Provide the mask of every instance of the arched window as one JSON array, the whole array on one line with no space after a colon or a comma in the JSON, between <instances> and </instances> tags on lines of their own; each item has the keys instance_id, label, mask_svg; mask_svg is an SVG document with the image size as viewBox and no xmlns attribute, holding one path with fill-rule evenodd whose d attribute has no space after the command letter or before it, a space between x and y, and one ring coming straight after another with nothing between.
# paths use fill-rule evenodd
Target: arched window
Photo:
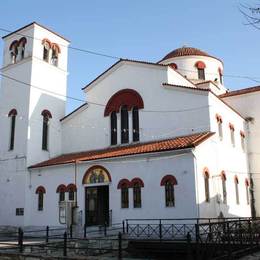
<instances>
[{"instance_id":1,"label":"arched window","mask_svg":"<svg viewBox=\"0 0 260 260\"><path fill-rule=\"evenodd\" d=\"M204 171L204 180L205 196L205 200L206 202L210 202L210 196L209 181L209 172L207 168L205 168Z\"/></svg>"},{"instance_id":2,"label":"arched window","mask_svg":"<svg viewBox=\"0 0 260 260\"><path fill-rule=\"evenodd\" d=\"M167 175L162 178L161 183L160 185L165 187L165 203L166 207L174 207L175 205L175 198L174 189L174 185L177 185L177 181L175 177L171 175Z\"/></svg>"},{"instance_id":3,"label":"arched window","mask_svg":"<svg viewBox=\"0 0 260 260\"><path fill-rule=\"evenodd\" d=\"M117 143L117 115L115 111L114 110L111 114L110 119L111 117L111 145L116 145Z\"/></svg>"},{"instance_id":4,"label":"arched window","mask_svg":"<svg viewBox=\"0 0 260 260\"><path fill-rule=\"evenodd\" d=\"M9 146L9 150L13 150L14 149L15 133L15 129L16 119L17 111L16 109L12 109L9 113L8 116L10 119L10 135Z\"/></svg>"},{"instance_id":5,"label":"arched window","mask_svg":"<svg viewBox=\"0 0 260 260\"><path fill-rule=\"evenodd\" d=\"M224 171L221 172L222 188L222 193L223 203L226 204L227 202L227 196L226 181L226 176Z\"/></svg>"},{"instance_id":6,"label":"arched window","mask_svg":"<svg viewBox=\"0 0 260 260\"><path fill-rule=\"evenodd\" d=\"M117 188L120 189L121 189L121 208L129 208L129 188L131 185L131 184L128 179L123 179L119 181Z\"/></svg>"},{"instance_id":7,"label":"arched window","mask_svg":"<svg viewBox=\"0 0 260 260\"><path fill-rule=\"evenodd\" d=\"M42 150L46 150L47 152L48 148L48 144L49 130L49 119L53 117L52 116L51 113L47 110L43 110L45 111L42 111L43 120L42 135Z\"/></svg>"},{"instance_id":8,"label":"arched window","mask_svg":"<svg viewBox=\"0 0 260 260\"><path fill-rule=\"evenodd\" d=\"M240 131L241 143L241 147L244 152L245 150L245 133L242 131Z\"/></svg>"},{"instance_id":9,"label":"arched window","mask_svg":"<svg viewBox=\"0 0 260 260\"><path fill-rule=\"evenodd\" d=\"M107 183L111 182L111 177L108 171L103 167L99 165L95 165L95 166L90 167L86 172L83 178L82 183L82 184L86 184L103 183Z\"/></svg>"},{"instance_id":10,"label":"arched window","mask_svg":"<svg viewBox=\"0 0 260 260\"><path fill-rule=\"evenodd\" d=\"M235 130L234 125L231 123L229 123L230 133L231 144L234 146L235 146L235 133L234 135Z\"/></svg>"},{"instance_id":11,"label":"arched window","mask_svg":"<svg viewBox=\"0 0 260 260\"><path fill-rule=\"evenodd\" d=\"M52 47L51 60L51 64L55 66L58 66L58 55L60 52L60 48L58 44L54 43L52 43Z\"/></svg>"},{"instance_id":12,"label":"arched window","mask_svg":"<svg viewBox=\"0 0 260 260\"><path fill-rule=\"evenodd\" d=\"M216 114L216 118L218 126L218 131L219 139L222 140L223 138L223 126L222 121L223 123L222 118L219 114Z\"/></svg>"},{"instance_id":13,"label":"arched window","mask_svg":"<svg viewBox=\"0 0 260 260\"><path fill-rule=\"evenodd\" d=\"M11 44L9 48L10 53L11 63L16 63L17 56L18 52L18 47L17 49L18 45L18 41L16 40L14 40Z\"/></svg>"},{"instance_id":14,"label":"arched window","mask_svg":"<svg viewBox=\"0 0 260 260\"><path fill-rule=\"evenodd\" d=\"M204 62L200 61L199 61L197 62L196 62L195 66L197 67L198 73L198 79L205 80L205 70L206 66Z\"/></svg>"},{"instance_id":15,"label":"arched window","mask_svg":"<svg viewBox=\"0 0 260 260\"><path fill-rule=\"evenodd\" d=\"M21 60L24 59L25 50L25 46L27 42L26 38L24 37L23 37L19 40L18 45L18 56L19 58L17 59Z\"/></svg>"},{"instance_id":16,"label":"arched window","mask_svg":"<svg viewBox=\"0 0 260 260\"><path fill-rule=\"evenodd\" d=\"M127 105L126 107L125 105L121 107L121 142L122 144L130 142L129 141L129 125L128 114Z\"/></svg>"},{"instance_id":17,"label":"arched window","mask_svg":"<svg viewBox=\"0 0 260 260\"><path fill-rule=\"evenodd\" d=\"M44 202L44 195L46 192L44 187L43 186L39 186L36 190L36 194L38 194L38 211L42 211L43 210Z\"/></svg>"},{"instance_id":18,"label":"arched window","mask_svg":"<svg viewBox=\"0 0 260 260\"><path fill-rule=\"evenodd\" d=\"M68 198L70 201L74 201L75 199L75 194L77 190L77 188L75 184L69 184L66 189L66 190L68 193Z\"/></svg>"},{"instance_id":19,"label":"arched window","mask_svg":"<svg viewBox=\"0 0 260 260\"><path fill-rule=\"evenodd\" d=\"M141 208L142 204L141 193L141 188L145 186L144 185L143 181L139 178L134 178L131 182L131 186L133 189L133 204L134 208Z\"/></svg>"},{"instance_id":20,"label":"arched window","mask_svg":"<svg viewBox=\"0 0 260 260\"><path fill-rule=\"evenodd\" d=\"M235 189L236 201L236 205L237 204L241 203L239 201L239 190L238 185L239 183L238 178L236 175L234 179Z\"/></svg>"},{"instance_id":21,"label":"arched window","mask_svg":"<svg viewBox=\"0 0 260 260\"><path fill-rule=\"evenodd\" d=\"M43 45L43 60L47 62L49 62L49 54L51 47L51 42L47 39L43 39L42 43Z\"/></svg>"},{"instance_id":22,"label":"arched window","mask_svg":"<svg viewBox=\"0 0 260 260\"><path fill-rule=\"evenodd\" d=\"M223 73L221 68L218 69L219 75L220 83L223 84Z\"/></svg>"},{"instance_id":23,"label":"arched window","mask_svg":"<svg viewBox=\"0 0 260 260\"><path fill-rule=\"evenodd\" d=\"M58 186L56 190L57 193L59 193L59 202L61 202L65 201L65 197L66 187L64 184L62 184Z\"/></svg>"},{"instance_id":24,"label":"arched window","mask_svg":"<svg viewBox=\"0 0 260 260\"><path fill-rule=\"evenodd\" d=\"M245 181L246 195L246 201L249 206L250 201L249 190L249 181L246 177Z\"/></svg>"},{"instance_id":25,"label":"arched window","mask_svg":"<svg viewBox=\"0 0 260 260\"><path fill-rule=\"evenodd\" d=\"M134 107L132 111L132 116L133 132L133 140L134 142L139 141L139 112L137 107Z\"/></svg>"}]
</instances>

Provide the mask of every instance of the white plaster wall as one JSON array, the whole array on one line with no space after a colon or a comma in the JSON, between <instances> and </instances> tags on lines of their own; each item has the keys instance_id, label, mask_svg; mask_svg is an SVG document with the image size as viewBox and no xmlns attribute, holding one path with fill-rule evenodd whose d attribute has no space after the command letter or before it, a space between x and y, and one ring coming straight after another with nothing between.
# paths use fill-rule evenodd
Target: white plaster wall
<instances>
[{"instance_id":1,"label":"white plaster wall","mask_svg":"<svg viewBox=\"0 0 260 260\"><path fill-rule=\"evenodd\" d=\"M253 120L247 123L246 128L246 137L248 149L247 153L249 162L249 170L252 175L254 184L254 188L253 190L255 198L255 202L256 212L257 216L260 216L260 180L259 176L260 172L260 114L259 108L260 92L246 93L248 94L227 97L223 99L235 108L240 111L242 115L246 118L251 117Z\"/></svg>"},{"instance_id":2,"label":"white plaster wall","mask_svg":"<svg viewBox=\"0 0 260 260\"><path fill-rule=\"evenodd\" d=\"M84 225L85 211L85 187L82 183L83 176L88 169L94 165L100 165L104 167L109 171L112 181L109 185L109 206L112 211L112 223L119 223L126 218L174 218L197 217L197 210L195 196L194 170L192 154L182 154L176 155L168 153L163 155L151 156L151 155L131 157L123 159L118 159L85 163L81 163L78 167L76 181L78 190L77 194L79 211L82 211ZM49 167L38 170L31 170L31 215L30 225L59 225L58 220L58 196L55 190L59 184L65 184L74 183L74 170L73 166L68 166ZM118 182L125 177L131 181L135 177L141 178L144 183L144 188L142 188L142 208L133 208L133 198L132 189L129 190L129 209L121 209L121 192L117 188ZM175 198L176 206L169 208L165 207L165 192L164 187L160 186L161 179L168 174L174 175L179 183L175 187ZM46 189L44 208L43 212L37 211L37 196L34 192L39 185L43 185Z\"/></svg>"},{"instance_id":3,"label":"white plaster wall","mask_svg":"<svg viewBox=\"0 0 260 260\"><path fill-rule=\"evenodd\" d=\"M83 111L69 117L63 121L62 137L62 149L63 153L103 148L110 146L110 117L104 117L105 106L112 95L122 89L129 88L136 90L142 96L144 103L144 109L139 109L140 142L162 139L199 132L205 131L209 130L208 93L204 91L197 91L174 87L168 87L162 86L162 83L167 83L169 79L172 84L188 86L190 83L173 70L169 71L167 67L154 66L135 63L123 63L123 64L87 91L87 101L89 101L88 107ZM120 116L118 113L118 140L120 140ZM67 136L71 136L73 142L68 139ZM96 105L92 103L97 103L102 105ZM131 142L131 132L130 134L130 144Z\"/></svg>"}]
</instances>

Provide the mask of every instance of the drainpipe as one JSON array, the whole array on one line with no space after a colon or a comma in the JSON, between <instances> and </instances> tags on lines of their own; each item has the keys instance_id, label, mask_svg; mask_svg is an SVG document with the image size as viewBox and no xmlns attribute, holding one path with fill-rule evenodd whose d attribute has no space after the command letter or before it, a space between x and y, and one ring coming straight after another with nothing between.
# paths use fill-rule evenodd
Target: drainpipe
<instances>
[{"instance_id":1,"label":"drainpipe","mask_svg":"<svg viewBox=\"0 0 260 260\"><path fill-rule=\"evenodd\" d=\"M197 217L199 220L200 216L200 212L199 199L199 194L198 189L199 191L198 182L198 178L197 163L197 159L195 153L194 155L194 150L192 150L191 154L193 155L194 161L195 178L195 187L196 191L197 203L198 201L197 206Z\"/></svg>"},{"instance_id":2,"label":"drainpipe","mask_svg":"<svg viewBox=\"0 0 260 260\"><path fill-rule=\"evenodd\" d=\"M255 201L254 190L254 186L253 175L251 169L251 164L250 159L251 155L249 150L248 149L248 148L250 144L250 123L252 123L254 122L254 118L252 117L247 117L246 119L246 123L247 139L247 143L246 147L247 151L247 162L248 170L250 181L250 194L251 200L250 198L251 215L254 219L256 216Z\"/></svg>"}]
</instances>

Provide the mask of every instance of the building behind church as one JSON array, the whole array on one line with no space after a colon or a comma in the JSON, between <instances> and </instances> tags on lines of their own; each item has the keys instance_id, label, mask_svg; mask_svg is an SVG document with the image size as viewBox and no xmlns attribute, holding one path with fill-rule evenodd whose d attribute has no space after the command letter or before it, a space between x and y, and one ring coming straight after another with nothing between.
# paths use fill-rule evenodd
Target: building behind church
<instances>
[{"instance_id":1,"label":"building behind church","mask_svg":"<svg viewBox=\"0 0 260 260\"><path fill-rule=\"evenodd\" d=\"M229 92L223 82L224 65L222 60L198 49L184 46L169 53L157 63L123 59L119 60L95 79L82 88L85 96L85 103L69 114L65 115L67 84L67 62L69 41L56 33L35 22L3 37L4 44L1 88L0 89L0 127L1 131L0 146L0 225L24 226L63 225L75 224L80 225L96 225L118 223L127 218L172 218L247 217L260 215L260 182L257 176L260 171L260 138L259 113L260 87L253 87Z\"/></svg>"}]
</instances>

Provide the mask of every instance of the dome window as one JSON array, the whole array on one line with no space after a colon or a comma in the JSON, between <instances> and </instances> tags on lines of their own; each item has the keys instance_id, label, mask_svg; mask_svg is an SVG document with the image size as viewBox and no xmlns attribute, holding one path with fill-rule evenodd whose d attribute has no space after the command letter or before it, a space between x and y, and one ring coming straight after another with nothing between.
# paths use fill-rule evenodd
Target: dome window
<instances>
[{"instance_id":1,"label":"dome window","mask_svg":"<svg viewBox=\"0 0 260 260\"><path fill-rule=\"evenodd\" d=\"M204 62L200 61L197 61L199 62L196 62L195 67L197 67L198 73L198 79L205 80L205 70L206 66Z\"/></svg>"},{"instance_id":2,"label":"dome window","mask_svg":"<svg viewBox=\"0 0 260 260\"><path fill-rule=\"evenodd\" d=\"M178 67L176 63L172 63L169 65L172 69L177 70L178 68Z\"/></svg>"}]
</instances>

